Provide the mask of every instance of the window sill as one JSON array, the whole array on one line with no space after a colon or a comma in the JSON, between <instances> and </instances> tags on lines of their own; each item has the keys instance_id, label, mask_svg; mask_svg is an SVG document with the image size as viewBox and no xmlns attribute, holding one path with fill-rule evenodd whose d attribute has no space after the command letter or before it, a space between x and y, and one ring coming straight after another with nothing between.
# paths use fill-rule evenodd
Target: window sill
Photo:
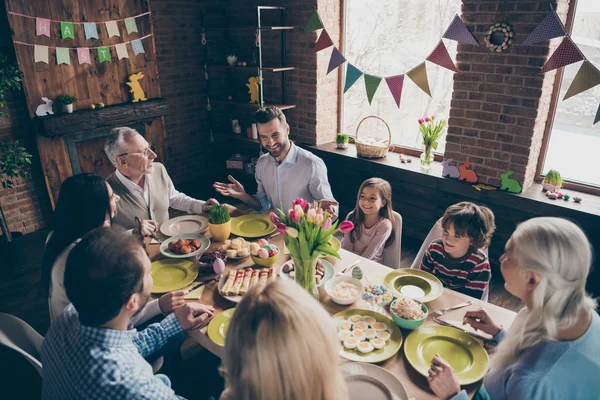
<instances>
[{"instance_id":1,"label":"window sill","mask_svg":"<svg viewBox=\"0 0 600 400\"><path fill-rule=\"evenodd\" d=\"M319 145L304 146L317 153L322 152L335 154L357 160L359 162L370 163L383 170L393 169L406 175L406 180L416 180L433 185L438 184L443 189L456 193L464 193L466 200L492 201L519 210L523 208L523 201L547 204L576 212L600 217L600 196L567 189L565 193L571 195L571 200L567 201L560 199L554 200L548 199L542 189L542 184L536 183L520 194L512 194L499 191L479 191L456 179L441 177L442 167L440 162L434 161L429 172L421 169L419 158L407 155L405 157L413 161L409 163L401 163L397 153L389 152L385 158L367 159L358 156L354 145L350 143L347 149L337 149L336 142ZM575 203L572 198L577 197L583 198L581 203ZM531 204L529 208L535 208L535 204ZM539 216L544 215L540 209ZM376 169L373 174L377 176Z\"/></svg>"}]
</instances>

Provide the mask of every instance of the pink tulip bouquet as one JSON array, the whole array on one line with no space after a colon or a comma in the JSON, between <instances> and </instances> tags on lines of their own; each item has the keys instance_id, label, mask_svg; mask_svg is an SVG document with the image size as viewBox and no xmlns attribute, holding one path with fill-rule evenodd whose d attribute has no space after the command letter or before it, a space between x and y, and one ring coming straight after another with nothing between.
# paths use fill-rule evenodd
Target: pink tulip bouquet
<instances>
[{"instance_id":1,"label":"pink tulip bouquet","mask_svg":"<svg viewBox=\"0 0 600 400\"><path fill-rule=\"evenodd\" d=\"M310 293L317 296L315 278L316 261L321 253L340 258L338 252L329 243L334 233L339 230L343 233L351 232L355 227L351 221L334 222L332 216L321 208L319 203L315 202L311 204L298 197L293 203L291 207L286 214L282 209L270 213L270 219L280 233L285 235L285 243L295 264L295 280Z\"/></svg>"}]
</instances>

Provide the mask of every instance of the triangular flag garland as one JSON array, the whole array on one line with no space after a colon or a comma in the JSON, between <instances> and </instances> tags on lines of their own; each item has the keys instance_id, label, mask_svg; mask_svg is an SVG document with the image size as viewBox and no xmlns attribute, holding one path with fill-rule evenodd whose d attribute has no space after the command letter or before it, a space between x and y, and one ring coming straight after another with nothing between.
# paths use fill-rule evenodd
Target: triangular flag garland
<instances>
[{"instance_id":1,"label":"triangular flag garland","mask_svg":"<svg viewBox=\"0 0 600 400\"><path fill-rule=\"evenodd\" d=\"M319 29L322 29L324 27L319 15L317 11L315 11L311 16L305 27L304 32L305 33L309 33Z\"/></svg>"},{"instance_id":2,"label":"triangular flag garland","mask_svg":"<svg viewBox=\"0 0 600 400\"><path fill-rule=\"evenodd\" d=\"M418 87L431 97L431 93L430 91L426 69L426 64L427 63L423 62L405 74L418 86Z\"/></svg>"},{"instance_id":3,"label":"triangular flag garland","mask_svg":"<svg viewBox=\"0 0 600 400\"><path fill-rule=\"evenodd\" d=\"M329 35L325 29L323 29L323 30L317 41L313 50L313 53L316 53L320 51L333 45L333 43Z\"/></svg>"},{"instance_id":4,"label":"triangular flag garland","mask_svg":"<svg viewBox=\"0 0 600 400\"><path fill-rule=\"evenodd\" d=\"M383 78L367 74L364 74L364 78L366 91L368 99L369 104L371 104L372 100L379 85L382 79Z\"/></svg>"},{"instance_id":5,"label":"triangular flag garland","mask_svg":"<svg viewBox=\"0 0 600 400\"><path fill-rule=\"evenodd\" d=\"M554 38L565 36L568 34L561 20L553 8L552 8L545 18L526 39L521 45L529 45Z\"/></svg>"},{"instance_id":6,"label":"triangular flag garland","mask_svg":"<svg viewBox=\"0 0 600 400\"><path fill-rule=\"evenodd\" d=\"M587 60L582 63L582 64L571 84L564 97L563 101L567 99L580 93L590 89L600 84L600 71Z\"/></svg>"},{"instance_id":7,"label":"triangular flag garland","mask_svg":"<svg viewBox=\"0 0 600 400\"><path fill-rule=\"evenodd\" d=\"M346 61L345 57L340 53L338 49L334 45L333 50L330 59L330 60L327 73L328 74Z\"/></svg>"},{"instance_id":8,"label":"triangular flag garland","mask_svg":"<svg viewBox=\"0 0 600 400\"><path fill-rule=\"evenodd\" d=\"M450 56L442 40L440 40L438 44L431 54L426 58L426 60L441 66L454 72L459 72L455 65Z\"/></svg>"},{"instance_id":9,"label":"triangular flag garland","mask_svg":"<svg viewBox=\"0 0 600 400\"><path fill-rule=\"evenodd\" d=\"M552 55L543 66L541 72L544 73L583 60L584 56L574 43L569 36L565 36L562 42Z\"/></svg>"},{"instance_id":10,"label":"triangular flag garland","mask_svg":"<svg viewBox=\"0 0 600 400\"><path fill-rule=\"evenodd\" d=\"M348 62L346 72L344 90L343 89L344 94L363 74L362 71L361 71Z\"/></svg>"},{"instance_id":11,"label":"triangular flag garland","mask_svg":"<svg viewBox=\"0 0 600 400\"><path fill-rule=\"evenodd\" d=\"M594 125L600 121L600 106L599 104L598 108L594 121L592 125Z\"/></svg>"},{"instance_id":12,"label":"triangular flag garland","mask_svg":"<svg viewBox=\"0 0 600 400\"><path fill-rule=\"evenodd\" d=\"M386 82L395 101L398 107L400 107L400 102L404 79L404 75L397 75L385 78Z\"/></svg>"},{"instance_id":13,"label":"triangular flag garland","mask_svg":"<svg viewBox=\"0 0 600 400\"><path fill-rule=\"evenodd\" d=\"M464 43L474 45L480 45L464 23L457 14L454 18L450 25L442 37L448 39L454 40L460 43Z\"/></svg>"}]
</instances>

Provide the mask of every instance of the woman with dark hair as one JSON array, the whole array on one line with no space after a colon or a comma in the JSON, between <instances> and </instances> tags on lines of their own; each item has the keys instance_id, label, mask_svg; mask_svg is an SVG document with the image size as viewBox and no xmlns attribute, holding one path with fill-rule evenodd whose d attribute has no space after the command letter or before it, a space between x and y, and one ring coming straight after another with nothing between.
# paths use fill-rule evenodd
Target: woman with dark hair
<instances>
[{"instance_id":1,"label":"woman with dark hair","mask_svg":"<svg viewBox=\"0 0 600 400\"><path fill-rule=\"evenodd\" d=\"M48 296L51 321L58 317L70 302L66 295L64 285L64 274L66 262L70 252L83 236L94 229L100 227L110 227L111 221L116 215L119 198L102 176L91 173L83 173L67 178L61 185L59 196L52 219L52 230L47 241L43 258L41 283L43 289ZM178 291L162 297L159 301L150 302L141 313L136 316L134 323L141 323L162 312L171 312L173 308L184 304L183 297L188 292ZM142 233L146 236L155 230L155 221L145 220L142 224Z\"/></svg>"}]
</instances>

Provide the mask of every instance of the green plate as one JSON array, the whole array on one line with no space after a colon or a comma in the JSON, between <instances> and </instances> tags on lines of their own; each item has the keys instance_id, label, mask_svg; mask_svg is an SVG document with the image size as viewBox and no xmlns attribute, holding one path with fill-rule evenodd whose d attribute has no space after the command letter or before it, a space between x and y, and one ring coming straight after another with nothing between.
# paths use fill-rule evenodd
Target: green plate
<instances>
[{"instance_id":1,"label":"green plate","mask_svg":"<svg viewBox=\"0 0 600 400\"><path fill-rule=\"evenodd\" d=\"M454 328L443 326L427 326L419 328L408 335L403 349L407 360L422 376L427 376L433 358L437 353L452 366L456 373L460 384L465 386L481 380L488 370L489 358L487 353L481 344L470 335Z\"/></svg>"},{"instance_id":2,"label":"green plate","mask_svg":"<svg viewBox=\"0 0 600 400\"><path fill-rule=\"evenodd\" d=\"M317 287L323 286L324 284L335 276L335 269L333 265L327 260L322 259L318 261L320 261L325 268L325 272L324 276L319 283L316 284ZM281 279L286 280L291 279L288 273L283 271L283 266L289 263L293 263L293 260L289 260L280 267L279 275Z\"/></svg>"},{"instance_id":3,"label":"green plate","mask_svg":"<svg viewBox=\"0 0 600 400\"><path fill-rule=\"evenodd\" d=\"M162 242L160 246L160 252L165 256L171 258L187 258L194 257L202 253L207 250L210 245L211 241L207 237L202 234L184 234L182 235L174 236L167 239ZM179 240L180 239L199 239L201 243L201 247L197 250L191 253L185 254L180 254L172 252L168 249L168 245L170 242Z\"/></svg>"},{"instance_id":4,"label":"green plate","mask_svg":"<svg viewBox=\"0 0 600 400\"><path fill-rule=\"evenodd\" d=\"M196 278L198 274L198 267L192 262L188 260L162 259L152 263L151 274L153 280L152 293L164 293L184 288L193 282Z\"/></svg>"},{"instance_id":5,"label":"green plate","mask_svg":"<svg viewBox=\"0 0 600 400\"><path fill-rule=\"evenodd\" d=\"M225 310L215 316L211 321L208 326L208 335L211 340L216 344L220 346L224 346L226 333L232 317L236 308Z\"/></svg>"},{"instance_id":6,"label":"green plate","mask_svg":"<svg viewBox=\"0 0 600 400\"><path fill-rule=\"evenodd\" d=\"M246 238L256 238L268 235L274 232L276 228L271 222L269 216L262 214L246 214L236 218L232 218L231 231L234 235Z\"/></svg>"},{"instance_id":7,"label":"green plate","mask_svg":"<svg viewBox=\"0 0 600 400\"><path fill-rule=\"evenodd\" d=\"M381 349L376 349L370 353L364 354L355 349L351 350L346 349L340 344L339 354L343 357L349 360L354 361L373 363L377 363L388 359L395 355L400 349L403 339L401 331L395 323L389 318L381 314L374 311L361 309L348 309L333 315L333 318L338 320L347 319L351 316L356 314L364 316L372 316L379 322L383 322L388 326L388 330L391 334L390 341Z\"/></svg>"},{"instance_id":8,"label":"green plate","mask_svg":"<svg viewBox=\"0 0 600 400\"><path fill-rule=\"evenodd\" d=\"M397 290L395 283L398 278L402 276L403 283L409 284L410 283L414 284L417 283L426 294L422 297L416 297L413 299L426 303L435 300L441 296L443 292L443 286L439 279L430 273L416 269L405 268L393 271L387 274L384 279L384 283L390 292L395 297L406 297ZM414 282L410 282L410 277L416 278Z\"/></svg>"},{"instance_id":9,"label":"green plate","mask_svg":"<svg viewBox=\"0 0 600 400\"><path fill-rule=\"evenodd\" d=\"M337 238L332 236L330 240L328 242L329 245L339 252L339 251L341 248L341 242ZM328 256L328 255L324 253L320 253L322 254L318 257L323 258Z\"/></svg>"}]
</instances>

